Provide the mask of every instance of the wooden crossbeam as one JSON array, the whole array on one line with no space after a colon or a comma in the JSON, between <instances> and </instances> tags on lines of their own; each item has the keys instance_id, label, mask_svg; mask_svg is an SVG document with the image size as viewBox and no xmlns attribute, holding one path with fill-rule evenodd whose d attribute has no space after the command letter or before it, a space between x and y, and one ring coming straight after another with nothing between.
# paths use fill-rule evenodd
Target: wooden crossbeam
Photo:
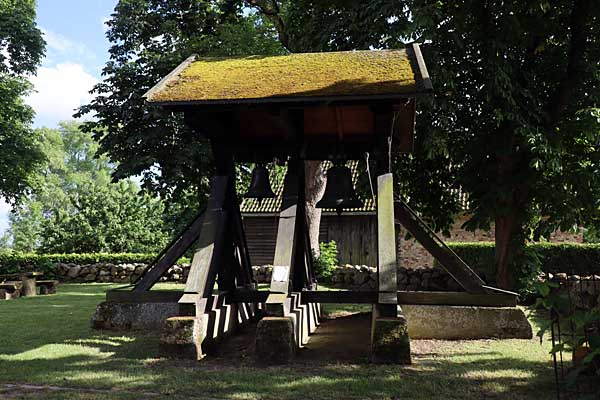
<instances>
[{"instance_id":1,"label":"wooden crossbeam","mask_svg":"<svg viewBox=\"0 0 600 400\"><path fill-rule=\"evenodd\" d=\"M484 282L459 256L446 246L442 239L437 236L434 231L429 228L408 205L400 201L396 201L394 204L395 217L397 222L405 227L415 238L440 264L446 271L450 275L468 292L482 294L489 292L484 286Z\"/></svg>"},{"instance_id":2,"label":"wooden crossbeam","mask_svg":"<svg viewBox=\"0 0 600 400\"><path fill-rule=\"evenodd\" d=\"M396 296L398 304L411 305L432 305L465 306L500 307L513 307L517 305L517 295L499 293L493 294L472 294L464 292L428 292L398 291ZM379 292L369 291L306 291L302 293L302 301L308 303L359 304L375 304L378 300Z\"/></svg>"},{"instance_id":3,"label":"wooden crossbeam","mask_svg":"<svg viewBox=\"0 0 600 400\"><path fill-rule=\"evenodd\" d=\"M120 303L177 303L181 297L182 292L178 291L157 290L145 291L138 291L120 290L116 289L107 291L106 296L106 301Z\"/></svg>"},{"instance_id":4,"label":"wooden crossbeam","mask_svg":"<svg viewBox=\"0 0 600 400\"><path fill-rule=\"evenodd\" d=\"M476 306L483 307L515 307L517 303L517 296L511 293L472 294L465 292L435 292L397 291L397 300L399 304L412 305ZM375 304L378 300L378 291L305 291L300 293L302 304L311 303L338 304ZM137 292L113 290L107 293L107 301L126 303L176 302L181 296L181 292L175 291L159 291ZM232 303L265 303L269 295L270 291L237 290L227 295L227 302Z\"/></svg>"},{"instance_id":5,"label":"wooden crossbeam","mask_svg":"<svg viewBox=\"0 0 600 400\"><path fill-rule=\"evenodd\" d=\"M434 305L457 306L502 307L515 307L517 303L517 296L509 293L477 294L472 294L464 292L428 292L406 291L397 291L396 296L398 304L411 305ZM378 291L347 291L301 291L301 303L349 304L374 304L378 302L379 295ZM230 294L229 301L234 302L260 303L265 302L270 293L266 291L237 291Z\"/></svg>"}]
</instances>

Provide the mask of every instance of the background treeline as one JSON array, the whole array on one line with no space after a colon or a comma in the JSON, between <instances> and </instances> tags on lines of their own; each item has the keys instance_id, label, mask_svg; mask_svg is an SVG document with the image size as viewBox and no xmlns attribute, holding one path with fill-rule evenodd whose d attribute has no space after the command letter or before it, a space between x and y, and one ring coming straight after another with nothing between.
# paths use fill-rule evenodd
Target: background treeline
<instances>
[{"instance_id":1,"label":"background treeline","mask_svg":"<svg viewBox=\"0 0 600 400\"><path fill-rule=\"evenodd\" d=\"M144 253L158 252L168 241L171 229L163 200L142 192L135 181L127 179L116 182L110 181L114 167L105 156L97 155L98 144L89 133L81 132L77 122L61 122L58 129L42 128L38 130L40 145L46 161L33 178L30 192L21 197L20 201L9 216L10 227L1 240L3 246L21 252L58 253L88 253L92 252L119 253L129 252Z\"/></svg>"}]
</instances>

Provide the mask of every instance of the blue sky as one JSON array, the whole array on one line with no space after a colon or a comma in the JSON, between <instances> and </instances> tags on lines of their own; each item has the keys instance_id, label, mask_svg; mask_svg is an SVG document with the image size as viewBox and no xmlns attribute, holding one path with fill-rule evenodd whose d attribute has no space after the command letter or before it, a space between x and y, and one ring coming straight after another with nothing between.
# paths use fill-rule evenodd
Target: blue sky
<instances>
[{"instance_id":1,"label":"blue sky","mask_svg":"<svg viewBox=\"0 0 600 400\"><path fill-rule=\"evenodd\" d=\"M118 0L38 0L37 22L39 28L43 31L46 42L46 56L35 77L31 79L36 91L25 100L36 110L35 127L47 126L55 127L59 121L70 119L75 108L88 102L92 96L88 93L92 86L99 81L102 68L108 58L109 43L105 37L105 22L110 16ZM7 214L10 207L0 199L0 235L7 227Z\"/></svg>"}]
</instances>

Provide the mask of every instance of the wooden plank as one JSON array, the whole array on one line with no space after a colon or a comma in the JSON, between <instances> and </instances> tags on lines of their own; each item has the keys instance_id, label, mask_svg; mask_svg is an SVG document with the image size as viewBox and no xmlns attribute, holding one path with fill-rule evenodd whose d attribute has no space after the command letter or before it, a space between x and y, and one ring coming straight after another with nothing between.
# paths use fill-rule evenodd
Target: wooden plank
<instances>
[{"instance_id":1,"label":"wooden plank","mask_svg":"<svg viewBox=\"0 0 600 400\"><path fill-rule=\"evenodd\" d=\"M517 305L517 297L513 295L500 293L490 294L472 294L464 292L428 292L406 291L397 291L397 301L399 304L416 305L437 305L460 306L503 307L513 307ZM355 304L374 304L378 302L379 298L379 293L375 291L303 291L301 300L305 303Z\"/></svg>"},{"instance_id":2,"label":"wooden plank","mask_svg":"<svg viewBox=\"0 0 600 400\"><path fill-rule=\"evenodd\" d=\"M181 297L182 293L181 291L161 291L157 290L147 291L135 291L113 290L106 291L106 301L110 302L125 303L177 303Z\"/></svg>"},{"instance_id":3,"label":"wooden plank","mask_svg":"<svg viewBox=\"0 0 600 400\"><path fill-rule=\"evenodd\" d=\"M445 243L404 203L398 201L394 203L395 212L395 216L398 222L404 226L415 238L440 264L468 293L485 293L488 291L483 287L484 282L466 263L445 245Z\"/></svg>"},{"instance_id":4,"label":"wooden plank","mask_svg":"<svg viewBox=\"0 0 600 400\"><path fill-rule=\"evenodd\" d=\"M193 54L185 60L180 64L173 70L145 93L144 93L143 97L147 99L149 98L157 92L161 90L174 79L197 58L197 54Z\"/></svg>"},{"instance_id":5,"label":"wooden plank","mask_svg":"<svg viewBox=\"0 0 600 400\"><path fill-rule=\"evenodd\" d=\"M214 279L217 273L218 264L223 262L223 256L225 233L228 222L228 213L226 204L229 186L230 186L230 177L226 175L214 176L212 185L211 194L209 198L206 212L203 220L198 247L194 255L184 290L185 294L194 294L206 298L212 294L212 289L214 285ZM188 300L191 296L183 296Z\"/></svg>"},{"instance_id":6,"label":"wooden plank","mask_svg":"<svg viewBox=\"0 0 600 400\"><path fill-rule=\"evenodd\" d=\"M289 289L289 279L293 272L294 261L296 248L296 229L298 209L298 198L299 188L297 172L297 166L292 163L298 163L298 160L290 160L288 170L284 179L284 183L282 203L282 210L280 214L277 235L272 277L270 287L270 292L288 293Z\"/></svg>"},{"instance_id":7,"label":"wooden plank","mask_svg":"<svg viewBox=\"0 0 600 400\"><path fill-rule=\"evenodd\" d=\"M198 238L203 225L204 209L171 243L150 265L145 271L134 283L134 291L146 291L150 289L177 260L183 256L185 252L189 249Z\"/></svg>"},{"instance_id":8,"label":"wooden plank","mask_svg":"<svg viewBox=\"0 0 600 400\"><path fill-rule=\"evenodd\" d=\"M462 306L500 307L516 307L517 303L517 296L506 294L473 294L465 292L422 292L398 291L398 303L412 305L439 305Z\"/></svg>"},{"instance_id":9,"label":"wooden plank","mask_svg":"<svg viewBox=\"0 0 600 400\"><path fill-rule=\"evenodd\" d=\"M253 277L252 264L248 247L238 199L237 201L237 195L233 205L233 221L234 225L233 230L233 234L234 242L238 252L239 260L239 278L243 282L238 282L238 284L248 285L256 283Z\"/></svg>"},{"instance_id":10,"label":"wooden plank","mask_svg":"<svg viewBox=\"0 0 600 400\"><path fill-rule=\"evenodd\" d=\"M265 303L270 293L269 291L247 290L242 289L238 289L230 294L228 301L231 303Z\"/></svg>"},{"instance_id":11,"label":"wooden plank","mask_svg":"<svg viewBox=\"0 0 600 400\"><path fill-rule=\"evenodd\" d=\"M397 291L398 304L415 305L477 306L482 307L515 307L517 303L517 297L511 294L498 293L490 294L472 294L464 292L433 292ZM378 292L374 291L303 291L301 295L302 304L311 303L342 304L375 304L378 300ZM181 296L181 291L160 291L156 290L144 292L139 292L116 290L107 291L106 297L107 301L127 303L177 302ZM270 293L269 291L244 290L237 290L227 295L227 302L232 303L265 303Z\"/></svg>"},{"instance_id":12,"label":"wooden plank","mask_svg":"<svg viewBox=\"0 0 600 400\"><path fill-rule=\"evenodd\" d=\"M422 79L423 89L430 91L433 89L430 77L425 64L420 48L418 43L412 43L412 48L417 62L418 68Z\"/></svg>"},{"instance_id":13,"label":"wooden plank","mask_svg":"<svg viewBox=\"0 0 600 400\"><path fill-rule=\"evenodd\" d=\"M393 181L393 175L389 173L381 175L377 177L377 224L378 230L377 235L378 257L378 289L380 294L378 303L387 304L396 304L396 298L393 294L397 292L397 281L396 272L397 268L396 257L396 240L394 220Z\"/></svg>"}]
</instances>

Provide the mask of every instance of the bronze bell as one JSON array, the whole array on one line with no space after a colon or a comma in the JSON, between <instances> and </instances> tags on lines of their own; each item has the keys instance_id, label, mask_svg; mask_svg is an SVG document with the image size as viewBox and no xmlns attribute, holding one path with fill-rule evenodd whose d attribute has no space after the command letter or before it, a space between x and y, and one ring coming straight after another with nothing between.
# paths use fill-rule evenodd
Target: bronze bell
<instances>
[{"instance_id":1,"label":"bronze bell","mask_svg":"<svg viewBox=\"0 0 600 400\"><path fill-rule=\"evenodd\" d=\"M320 201L316 204L316 208L325 208L336 209L337 213L341 214L342 209L359 208L363 206L363 202L356 195L352 181L351 170L347 167L343 165L335 165L327 171L327 180L324 194Z\"/></svg>"},{"instance_id":2,"label":"bronze bell","mask_svg":"<svg viewBox=\"0 0 600 400\"><path fill-rule=\"evenodd\" d=\"M267 168L262 164L257 164L252 172L252 177L250 185L248 190L244 197L249 198L255 198L260 200L266 198L274 198L275 196L272 190L269 179L269 174Z\"/></svg>"}]
</instances>

